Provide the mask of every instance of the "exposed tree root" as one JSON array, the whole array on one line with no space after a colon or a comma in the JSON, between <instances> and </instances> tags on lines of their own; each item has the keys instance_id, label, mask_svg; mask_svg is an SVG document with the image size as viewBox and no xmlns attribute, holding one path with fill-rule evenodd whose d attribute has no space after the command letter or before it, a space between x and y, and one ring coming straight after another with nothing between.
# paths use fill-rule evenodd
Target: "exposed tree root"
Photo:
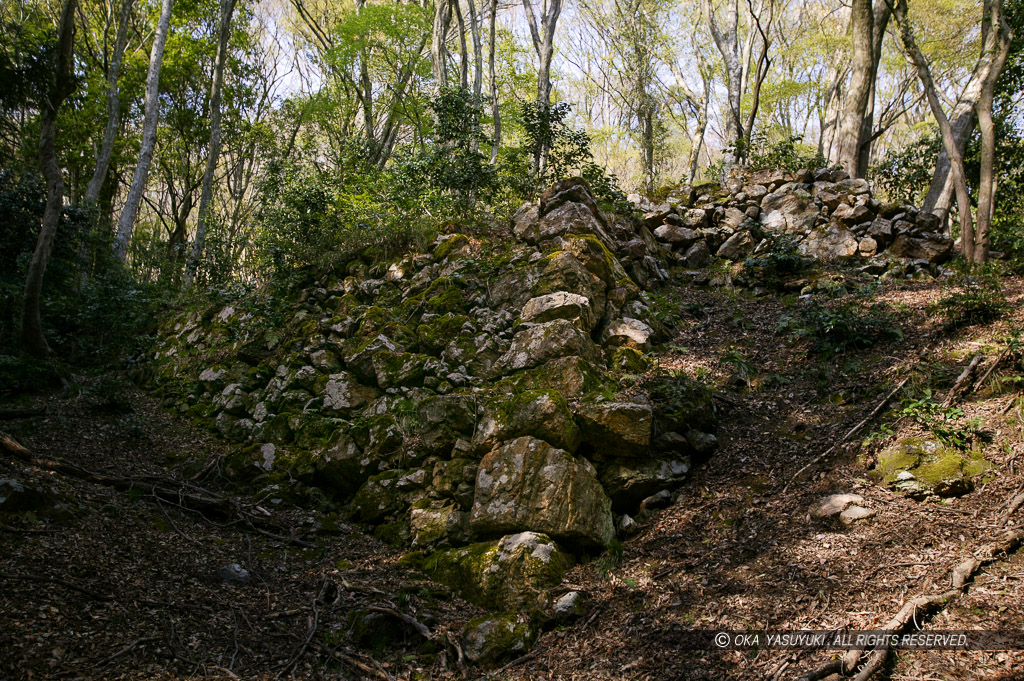
<instances>
[{"instance_id":1,"label":"exposed tree root","mask_svg":"<svg viewBox=\"0 0 1024 681\"><path fill-rule=\"evenodd\" d=\"M97 473L63 460L38 457L8 434L0 431L0 453L7 454L27 464L125 492L135 490L145 493L144 498L167 502L209 516L239 520L255 531L271 538L313 549L313 544L294 537L285 536L271 531L278 528L270 524L271 530L266 529L268 512L258 506L247 507L230 498L195 485L160 476L120 477Z\"/></svg>"},{"instance_id":2,"label":"exposed tree root","mask_svg":"<svg viewBox=\"0 0 1024 681\"><path fill-rule=\"evenodd\" d=\"M981 567L996 561L1011 553L1024 544L1024 528L1005 532L1000 538L981 547L972 558L964 560L953 569L950 576L951 588L941 593L918 596L905 603L898 613L880 629L886 632L899 635L912 624L916 624L939 611L964 593L970 580ZM854 677L854 681L868 681L885 666L890 649L886 644L870 651L866 648L849 649L841 660L833 660L823 664L799 677L798 681L816 681L837 673L848 676L854 673L866 652L867 657L863 665Z\"/></svg>"}]
</instances>

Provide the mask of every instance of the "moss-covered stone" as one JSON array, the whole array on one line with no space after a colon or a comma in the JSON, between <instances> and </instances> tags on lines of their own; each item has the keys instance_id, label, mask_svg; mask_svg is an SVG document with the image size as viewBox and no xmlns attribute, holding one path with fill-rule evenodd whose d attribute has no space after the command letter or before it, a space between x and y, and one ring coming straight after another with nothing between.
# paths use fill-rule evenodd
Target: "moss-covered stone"
<instances>
[{"instance_id":1,"label":"moss-covered stone","mask_svg":"<svg viewBox=\"0 0 1024 681\"><path fill-rule=\"evenodd\" d=\"M478 470L471 519L472 528L478 536L490 536L528 530L544 532L558 540L582 547L598 547L608 545L614 537L611 503L596 478L596 470L584 459L578 460L566 452L533 437L519 437L489 452L483 459Z\"/></svg>"},{"instance_id":2,"label":"moss-covered stone","mask_svg":"<svg viewBox=\"0 0 1024 681\"><path fill-rule=\"evenodd\" d=\"M528 653L535 640L536 632L530 620L513 613L502 613L478 617L467 623L463 636L463 648L467 658L472 662L486 668L496 666L505 661Z\"/></svg>"},{"instance_id":3,"label":"moss-covered stone","mask_svg":"<svg viewBox=\"0 0 1024 681\"><path fill-rule=\"evenodd\" d=\"M644 374L650 367L650 360L641 352L633 347L623 346L612 349L610 364L612 369L623 373L638 374Z\"/></svg>"},{"instance_id":4,"label":"moss-covered stone","mask_svg":"<svg viewBox=\"0 0 1024 681\"><path fill-rule=\"evenodd\" d=\"M390 470L370 477L360 488L353 499L352 504L353 513L358 521L366 523L376 523L389 515L399 513L405 506L405 500L397 485L398 479L402 477L404 471L396 470Z\"/></svg>"},{"instance_id":5,"label":"moss-covered stone","mask_svg":"<svg viewBox=\"0 0 1024 681\"><path fill-rule=\"evenodd\" d=\"M487 609L496 610L520 610L540 613L546 604L546 590L558 585L567 569L572 565L571 557L559 549L549 537L532 531L506 536L499 540L435 552L424 560L422 570L434 579L448 586L465 599Z\"/></svg>"},{"instance_id":6,"label":"moss-covered stone","mask_svg":"<svg viewBox=\"0 0 1024 681\"><path fill-rule=\"evenodd\" d=\"M443 239L436 247L433 252L434 257L439 261L447 259L464 258L468 257L472 254L471 243L469 237L463 234L454 234Z\"/></svg>"},{"instance_id":7,"label":"moss-covered stone","mask_svg":"<svg viewBox=\"0 0 1024 681\"><path fill-rule=\"evenodd\" d=\"M993 464L982 457L981 452L972 452L965 456L962 452L936 441L917 438L907 438L884 450L879 456L877 465L872 474L877 479L910 497L921 500L929 496L950 497L960 496L974 490L974 478L981 475L991 468Z\"/></svg>"},{"instance_id":8,"label":"moss-covered stone","mask_svg":"<svg viewBox=\"0 0 1024 681\"><path fill-rule=\"evenodd\" d=\"M424 366L427 361L431 359L429 356L416 353L378 353L373 358L372 363L374 367L377 379L377 384L384 389L396 387L412 387L422 385L425 373Z\"/></svg>"},{"instance_id":9,"label":"moss-covered stone","mask_svg":"<svg viewBox=\"0 0 1024 681\"><path fill-rule=\"evenodd\" d=\"M485 402L484 414L479 421L473 440L474 449L479 453L485 453L501 442L525 435L529 435L543 440L555 447L573 453L583 438L575 422L564 397L557 391L548 389L526 391L512 395L500 395Z\"/></svg>"},{"instance_id":10,"label":"moss-covered stone","mask_svg":"<svg viewBox=\"0 0 1024 681\"><path fill-rule=\"evenodd\" d=\"M428 322L421 323L416 329L417 340L424 351L436 355L440 354L449 344L452 340L460 335L464 326L470 319L464 315L451 313L446 313L432 319Z\"/></svg>"},{"instance_id":11,"label":"moss-covered stone","mask_svg":"<svg viewBox=\"0 0 1024 681\"><path fill-rule=\"evenodd\" d=\"M506 386L513 391L552 389L556 390L568 399L576 399L587 393L598 392L604 387L604 377L601 371L589 361L578 356L569 356L552 360L539 366L521 371L507 377L495 386L496 389L505 389Z\"/></svg>"}]
</instances>

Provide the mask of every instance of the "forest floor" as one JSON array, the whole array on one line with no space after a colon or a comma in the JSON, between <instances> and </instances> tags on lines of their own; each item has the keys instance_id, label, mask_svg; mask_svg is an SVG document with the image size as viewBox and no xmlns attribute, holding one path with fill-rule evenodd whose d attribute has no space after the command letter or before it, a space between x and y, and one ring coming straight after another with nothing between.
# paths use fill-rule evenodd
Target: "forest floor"
<instances>
[{"instance_id":1,"label":"forest floor","mask_svg":"<svg viewBox=\"0 0 1024 681\"><path fill-rule=\"evenodd\" d=\"M1024 279L1005 279L1011 311L996 322L947 331L928 307L941 293L936 282L889 282L872 295L897 309L903 338L832 356L818 357L777 329L781 318L794 314L791 299L680 285L663 293L668 303L689 309L660 367L687 370L717 384L720 395L719 451L693 471L673 505L642 520L639 534L623 543L621 554L597 557L573 569L564 581L586 595L586 612L576 623L543 632L529 654L491 673L461 668L455 639L464 622L482 612L398 563L400 553L328 514L238 498L218 488L215 466L196 471L196 460L217 461L227 445L161 409L158 403L116 377L83 377L64 393L0 404L0 411L31 407L41 413L0 424L37 459L33 465L10 455L0 457L0 476L48 489L64 508L3 519L0 525L0 679L262 678L499 679L793 679L837 655L836 651L689 650L679 644L686 631L714 629L878 629L914 596L945 591L952 568L999 535L1009 499L1024 489L1024 444L1019 355L1007 360L977 391L966 390L946 426L981 423L972 437L995 467L972 492L942 503L912 501L877 482L867 473L879 448L904 436L925 434L921 421L899 408L902 396L945 392L977 352L984 358L971 381L984 372L1024 323ZM960 597L918 625L926 629L1024 630L1024 549L982 566ZM1024 679L1024 651L904 651L890 656L889 679ZM808 508L825 495L858 493L877 516L846 529L824 527L809 520ZM796 473L836 443L906 377L904 392L845 444L789 484ZM222 501L205 514L190 510L187 495ZM395 644L373 648L374 626L387 630ZM161 492L171 480L182 486L181 504ZM232 563L245 567L247 582L230 581ZM1023 508L1006 525L1024 524ZM55 473L51 459L69 464Z\"/></svg>"}]
</instances>

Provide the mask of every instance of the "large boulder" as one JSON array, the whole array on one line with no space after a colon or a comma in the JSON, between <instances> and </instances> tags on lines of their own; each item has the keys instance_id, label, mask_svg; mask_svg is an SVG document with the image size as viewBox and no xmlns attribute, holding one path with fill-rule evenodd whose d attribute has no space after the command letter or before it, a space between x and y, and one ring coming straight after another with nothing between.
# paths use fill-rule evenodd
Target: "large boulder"
<instances>
[{"instance_id":1,"label":"large boulder","mask_svg":"<svg viewBox=\"0 0 1024 681\"><path fill-rule=\"evenodd\" d=\"M677 487L684 482L690 469L690 463L687 458L647 461L617 460L604 466L599 478L606 492L612 500L613 508L617 513L633 512L644 499L660 491Z\"/></svg>"},{"instance_id":2,"label":"large boulder","mask_svg":"<svg viewBox=\"0 0 1024 681\"><path fill-rule=\"evenodd\" d=\"M615 537L610 501L596 478L596 472L589 463L534 437L524 436L506 443L488 453L480 462L470 522L474 532L482 537L529 530L543 532L558 540L578 546L597 547L607 545Z\"/></svg>"},{"instance_id":3,"label":"large boulder","mask_svg":"<svg viewBox=\"0 0 1024 681\"><path fill-rule=\"evenodd\" d=\"M547 603L546 591L560 583L565 572L572 564L572 558L560 549L547 535L532 532L522 532L503 537L499 540L478 543L467 546L435 552L423 560L423 571L432 578L450 587L462 597L478 606L492 610L522 610L532 612L541 611Z\"/></svg>"},{"instance_id":4,"label":"large boulder","mask_svg":"<svg viewBox=\"0 0 1024 681\"><path fill-rule=\"evenodd\" d=\"M832 261L853 256L858 253L859 243L855 235L847 228L837 223L831 223L826 227L813 230L799 246L801 254L813 256L824 261Z\"/></svg>"},{"instance_id":5,"label":"large boulder","mask_svg":"<svg viewBox=\"0 0 1024 681\"><path fill-rule=\"evenodd\" d=\"M559 319L567 320L576 324L584 331L589 333L597 323L597 319L591 307L590 302L586 297L565 291L560 291L536 297L527 302L522 311L520 320L525 323L542 323Z\"/></svg>"},{"instance_id":6,"label":"large boulder","mask_svg":"<svg viewBox=\"0 0 1024 681\"><path fill-rule=\"evenodd\" d=\"M768 194L762 199L759 220L762 226L769 231L801 235L806 233L814 227L820 216L820 211L808 194L798 191L788 191Z\"/></svg>"},{"instance_id":7,"label":"large boulder","mask_svg":"<svg viewBox=\"0 0 1024 681\"><path fill-rule=\"evenodd\" d=\"M479 452L487 452L501 442L528 435L544 440L553 446L571 453L576 450L583 438L575 422L564 397L555 390L533 390L510 396L500 396L487 401L483 417L479 420L473 440L474 449Z\"/></svg>"},{"instance_id":8,"label":"large boulder","mask_svg":"<svg viewBox=\"0 0 1024 681\"><path fill-rule=\"evenodd\" d=\"M578 356L591 361L599 361L599 351L589 336L569 320L557 319L552 321L528 327L516 334L507 353L498 361L498 365L507 373L537 366L554 359L569 356Z\"/></svg>"},{"instance_id":9,"label":"large boulder","mask_svg":"<svg viewBox=\"0 0 1024 681\"><path fill-rule=\"evenodd\" d=\"M377 398L380 394L375 389L358 383L353 375L347 372L341 372L329 375L323 391L323 408L346 415L365 406Z\"/></svg>"},{"instance_id":10,"label":"large boulder","mask_svg":"<svg viewBox=\"0 0 1024 681\"><path fill-rule=\"evenodd\" d=\"M566 398L572 400L600 387L602 380L602 372L593 363L578 356L569 356L555 359L535 367L514 374L510 379L515 389L530 390L552 389L557 391Z\"/></svg>"},{"instance_id":11,"label":"large boulder","mask_svg":"<svg viewBox=\"0 0 1024 681\"><path fill-rule=\"evenodd\" d=\"M653 415L651 405L619 401L585 402L577 409L577 414L585 442L591 446L597 455L604 457L618 457L641 458L647 456L650 449Z\"/></svg>"}]
</instances>

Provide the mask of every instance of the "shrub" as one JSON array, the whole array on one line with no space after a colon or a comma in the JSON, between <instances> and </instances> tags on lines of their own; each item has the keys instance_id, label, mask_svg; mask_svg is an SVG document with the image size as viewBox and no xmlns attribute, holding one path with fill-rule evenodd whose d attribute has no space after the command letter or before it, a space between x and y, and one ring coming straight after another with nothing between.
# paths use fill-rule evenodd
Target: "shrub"
<instances>
[{"instance_id":1,"label":"shrub","mask_svg":"<svg viewBox=\"0 0 1024 681\"><path fill-rule=\"evenodd\" d=\"M828 165L827 160L813 146L802 143L802 136L789 135L773 142L763 133L755 133L751 138L748 150L738 149L738 156L747 156L747 164L750 170L775 169L794 171L805 168L815 169Z\"/></svg>"},{"instance_id":2,"label":"shrub","mask_svg":"<svg viewBox=\"0 0 1024 681\"><path fill-rule=\"evenodd\" d=\"M752 284L760 285L773 290L782 290L785 278L799 274L809 269L813 265L813 260L801 255L798 250L796 240L788 235L781 235L773 240L767 250L749 257L744 261L742 273L743 278Z\"/></svg>"},{"instance_id":3,"label":"shrub","mask_svg":"<svg viewBox=\"0 0 1024 681\"><path fill-rule=\"evenodd\" d=\"M822 355L833 355L853 349L863 349L871 347L881 341L902 338L903 334L892 315L884 305L874 305L863 309L856 301L833 302L813 299L795 313L780 318L778 331L787 334L795 340L810 340L812 352Z\"/></svg>"}]
</instances>

